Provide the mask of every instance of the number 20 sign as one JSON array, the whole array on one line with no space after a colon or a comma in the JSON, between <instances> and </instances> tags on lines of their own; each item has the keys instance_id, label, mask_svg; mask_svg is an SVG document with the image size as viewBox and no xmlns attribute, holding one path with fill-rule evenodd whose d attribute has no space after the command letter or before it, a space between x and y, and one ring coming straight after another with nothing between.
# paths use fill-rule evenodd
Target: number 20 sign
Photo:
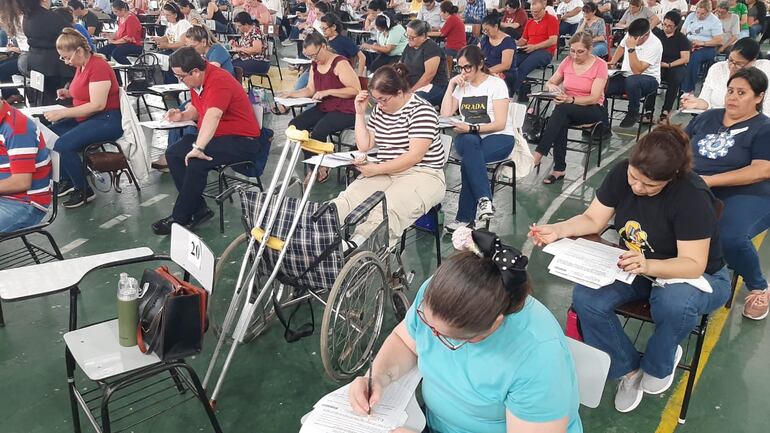
<instances>
[{"instance_id":1,"label":"number 20 sign","mask_svg":"<svg viewBox=\"0 0 770 433\"><path fill-rule=\"evenodd\" d=\"M188 242L188 258L189 262L193 264L197 269L201 269L201 257L202 253L201 249L202 247L200 238L191 232L190 231Z\"/></svg>"}]
</instances>

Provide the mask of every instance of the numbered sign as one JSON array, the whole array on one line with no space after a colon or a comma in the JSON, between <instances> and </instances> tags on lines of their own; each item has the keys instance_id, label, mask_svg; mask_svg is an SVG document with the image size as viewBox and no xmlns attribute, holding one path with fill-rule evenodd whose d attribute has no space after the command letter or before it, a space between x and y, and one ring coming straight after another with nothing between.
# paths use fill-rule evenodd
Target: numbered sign
<instances>
[{"instance_id":1,"label":"numbered sign","mask_svg":"<svg viewBox=\"0 0 770 433\"><path fill-rule=\"evenodd\" d=\"M214 20L206 20L206 24L209 29L213 31L217 30L216 29L216 21Z\"/></svg>"},{"instance_id":2,"label":"numbered sign","mask_svg":"<svg viewBox=\"0 0 770 433\"><path fill-rule=\"evenodd\" d=\"M193 233L189 231L188 246L188 261L198 269L202 268L201 267L202 247L200 238Z\"/></svg>"},{"instance_id":3,"label":"numbered sign","mask_svg":"<svg viewBox=\"0 0 770 433\"><path fill-rule=\"evenodd\" d=\"M38 71L30 70L30 87L41 92L44 92L44 75Z\"/></svg>"}]
</instances>

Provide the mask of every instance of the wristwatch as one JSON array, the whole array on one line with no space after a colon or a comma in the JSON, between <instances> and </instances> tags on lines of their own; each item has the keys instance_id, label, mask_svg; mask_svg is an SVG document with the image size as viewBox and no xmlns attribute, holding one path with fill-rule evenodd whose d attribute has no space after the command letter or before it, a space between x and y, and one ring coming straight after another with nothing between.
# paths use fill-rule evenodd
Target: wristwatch
<instances>
[{"instance_id":1,"label":"wristwatch","mask_svg":"<svg viewBox=\"0 0 770 433\"><path fill-rule=\"evenodd\" d=\"M636 51L636 48L630 48L627 51L628 53L632 53Z\"/></svg>"}]
</instances>

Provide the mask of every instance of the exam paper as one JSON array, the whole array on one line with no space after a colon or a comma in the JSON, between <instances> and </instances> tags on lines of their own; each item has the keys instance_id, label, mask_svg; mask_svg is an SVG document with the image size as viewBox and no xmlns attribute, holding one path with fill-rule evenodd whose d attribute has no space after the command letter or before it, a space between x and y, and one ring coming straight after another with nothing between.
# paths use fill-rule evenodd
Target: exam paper
<instances>
[{"instance_id":1,"label":"exam paper","mask_svg":"<svg viewBox=\"0 0 770 433\"><path fill-rule=\"evenodd\" d=\"M454 124L458 122L462 122L462 119L458 116L454 116L448 117L444 116L440 116L439 118L438 127L441 128L449 128L454 127Z\"/></svg>"},{"instance_id":2,"label":"exam paper","mask_svg":"<svg viewBox=\"0 0 770 433\"><path fill-rule=\"evenodd\" d=\"M66 107L57 104L57 105L42 106L36 107L25 108L18 110L27 116L32 116L41 115L47 112L53 111L66 108Z\"/></svg>"},{"instance_id":3,"label":"exam paper","mask_svg":"<svg viewBox=\"0 0 770 433\"><path fill-rule=\"evenodd\" d=\"M321 160L321 166L329 168L335 168L352 165L356 152L340 152L338 153L334 153L323 155L316 155L303 161L303 163L315 165ZM367 155L367 162L380 162L374 155Z\"/></svg>"},{"instance_id":4,"label":"exam paper","mask_svg":"<svg viewBox=\"0 0 770 433\"><path fill-rule=\"evenodd\" d=\"M310 98L289 98L275 97L274 99L276 103L280 104L286 107L300 106L305 105L312 104L316 104L320 101Z\"/></svg>"},{"instance_id":5,"label":"exam paper","mask_svg":"<svg viewBox=\"0 0 770 433\"><path fill-rule=\"evenodd\" d=\"M198 126L195 122L191 121L177 122L173 122L166 120L155 120L149 121L139 122L139 125L152 129L170 129L181 128L189 126Z\"/></svg>"},{"instance_id":6,"label":"exam paper","mask_svg":"<svg viewBox=\"0 0 770 433\"><path fill-rule=\"evenodd\" d=\"M173 92L184 91L188 91L189 89L185 84L181 83L174 83L176 84L158 85L149 87L149 90L159 93Z\"/></svg>"},{"instance_id":7,"label":"exam paper","mask_svg":"<svg viewBox=\"0 0 770 433\"><path fill-rule=\"evenodd\" d=\"M387 433L405 423L407 419L406 408L416 389L421 379L418 369L414 369L403 377L385 388L380 402L372 408L372 415L360 415L354 412L351 406L349 396L349 384L340 388L325 396L316 403L313 410L302 426L300 433Z\"/></svg>"},{"instance_id":8,"label":"exam paper","mask_svg":"<svg viewBox=\"0 0 770 433\"><path fill-rule=\"evenodd\" d=\"M544 252L555 255L548 268L550 273L588 287L597 288L611 284L615 280L630 283L634 280L635 276L618 268L617 263L619 258L626 250L581 238L574 240L564 238L545 246Z\"/></svg>"}]
</instances>

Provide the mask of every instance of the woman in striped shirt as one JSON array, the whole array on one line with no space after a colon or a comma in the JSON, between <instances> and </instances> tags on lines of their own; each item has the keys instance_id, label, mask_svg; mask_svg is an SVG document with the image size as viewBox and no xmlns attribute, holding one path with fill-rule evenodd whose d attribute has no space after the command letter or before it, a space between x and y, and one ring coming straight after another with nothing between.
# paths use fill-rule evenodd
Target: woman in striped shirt
<instances>
[{"instance_id":1,"label":"woman in striped shirt","mask_svg":"<svg viewBox=\"0 0 770 433\"><path fill-rule=\"evenodd\" d=\"M376 71L370 81L369 91L361 91L355 99L355 133L358 150L364 154L376 148L378 162L374 163L362 157L354 162L362 175L333 201L342 219L377 190L385 192L389 227L389 245L397 243L403 231L434 206L441 202L445 194L444 163L444 152L438 132L438 114L428 102L412 93L407 79L408 71L403 64L386 65ZM382 221L382 212L374 209L365 222L357 227L351 242L358 246ZM376 103L368 120L364 117L371 97Z\"/></svg>"}]
</instances>

